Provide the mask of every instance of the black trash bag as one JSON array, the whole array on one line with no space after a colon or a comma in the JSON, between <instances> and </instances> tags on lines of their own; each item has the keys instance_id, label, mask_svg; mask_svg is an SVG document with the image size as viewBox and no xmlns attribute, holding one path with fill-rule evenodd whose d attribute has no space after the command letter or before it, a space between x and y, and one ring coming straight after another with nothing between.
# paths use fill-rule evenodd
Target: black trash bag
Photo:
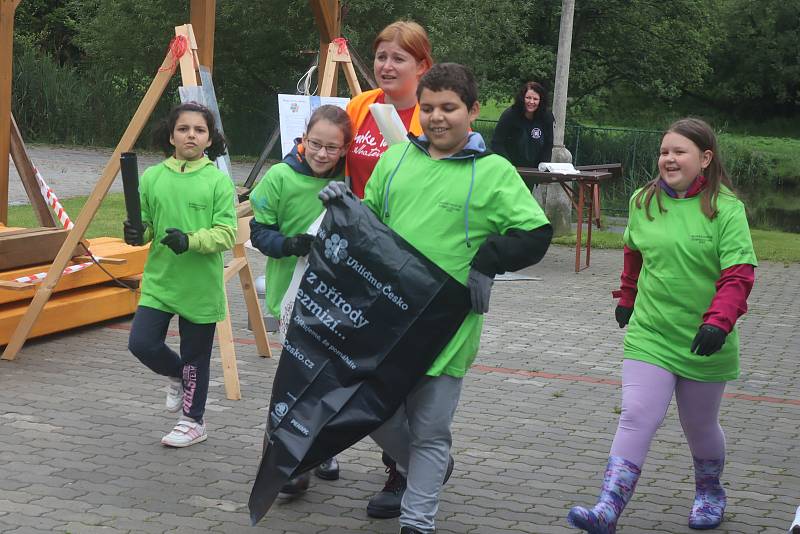
<instances>
[{"instance_id":1,"label":"black trash bag","mask_svg":"<svg viewBox=\"0 0 800 534\"><path fill-rule=\"evenodd\" d=\"M248 504L254 525L268 512L281 487L289 480L355 444L391 417L458 329L471 307L466 287L448 275L376 218L368 208L352 198L331 201L309 255L309 263L299 289L272 388L264 453Z\"/></svg>"}]
</instances>

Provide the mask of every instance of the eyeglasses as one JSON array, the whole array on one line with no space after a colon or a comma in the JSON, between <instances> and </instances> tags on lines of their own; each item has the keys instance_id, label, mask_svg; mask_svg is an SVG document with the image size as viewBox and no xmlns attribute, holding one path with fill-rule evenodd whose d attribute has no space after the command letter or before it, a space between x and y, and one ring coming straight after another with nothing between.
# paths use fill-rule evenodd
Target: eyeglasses
<instances>
[{"instance_id":1,"label":"eyeglasses","mask_svg":"<svg viewBox=\"0 0 800 534\"><path fill-rule=\"evenodd\" d=\"M343 146L331 145L324 145L321 143L312 139L305 139L305 145L310 149L315 152L319 152L324 149L328 154L333 154L337 153L342 150Z\"/></svg>"}]
</instances>

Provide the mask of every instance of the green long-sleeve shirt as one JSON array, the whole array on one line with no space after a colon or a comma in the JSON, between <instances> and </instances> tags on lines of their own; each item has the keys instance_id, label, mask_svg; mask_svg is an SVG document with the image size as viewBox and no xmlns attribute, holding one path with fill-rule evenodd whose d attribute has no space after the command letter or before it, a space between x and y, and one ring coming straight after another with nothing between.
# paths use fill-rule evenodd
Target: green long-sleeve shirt
<instances>
[{"instance_id":1,"label":"green long-sleeve shirt","mask_svg":"<svg viewBox=\"0 0 800 534\"><path fill-rule=\"evenodd\" d=\"M234 203L235 190L232 181L206 158L190 162L170 158L146 170L140 181L140 192L142 220L146 227L145 240L152 241L144 272L140 305L175 313L194 323L211 323L224 319L226 312L226 299L223 281L223 251L231 248L235 241L237 224ZM179 256L159 241L166 235L166 228L176 228L189 235L189 249Z\"/></svg>"}]
</instances>

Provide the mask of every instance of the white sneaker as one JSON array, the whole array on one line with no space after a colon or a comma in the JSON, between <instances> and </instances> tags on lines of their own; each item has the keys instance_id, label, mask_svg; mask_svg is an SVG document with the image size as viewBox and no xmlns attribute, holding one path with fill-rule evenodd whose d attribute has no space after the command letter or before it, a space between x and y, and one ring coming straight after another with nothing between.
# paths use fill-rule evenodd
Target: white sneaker
<instances>
[{"instance_id":1,"label":"white sneaker","mask_svg":"<svg viewBox=\"0 0 800 534\"><path fill-rule=\"evenodd\" d=\"M170 378L167 388L167 392L165 404L166 410L174 413L181 409L183 402L183 391L182 380L178 378Z\"/></svg>"},{"instance_id":2,"label":"white sneaker","mask_svg":"<svg viewBox=\"0 0 800 534\"><path fill-rule=\"evenodd\" d=\"M162 438L161 443L166 446L182 448L207 440L206 428L204 424L200 424L194 421L181 419L177 423L171 432Z\"/></svg>"},{"instance_id":3,"label":"white sneaker","mask_svg":"<svg viewBox=\"0 0 800 534\"><path fill-rule=\"evenodd\" d=\"M790 527L789 532L789 534L800 534L800 507L798 507L794 521Z\"/></svg>"}]
</instances>

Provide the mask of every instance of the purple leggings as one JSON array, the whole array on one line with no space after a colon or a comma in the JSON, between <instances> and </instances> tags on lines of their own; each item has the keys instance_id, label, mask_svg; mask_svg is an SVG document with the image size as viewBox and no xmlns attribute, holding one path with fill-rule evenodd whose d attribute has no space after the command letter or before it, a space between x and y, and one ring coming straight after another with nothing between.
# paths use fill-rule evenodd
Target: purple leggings
<instances>
[{"instance_id":1,"label":"purple leggings","mask_svg":"<svg viewBox=\"0 0 800 534\"><path fill-rule=\"evenodd\" d=\"M725 436L718 420L720 405L726 382L699 382L680 377L658 366L640 361L625 359L623 365L622 409L615 437L609 455L621 457L642 468L652 439L664 418L674 393L676 397L680 421L692 454L698 459L722 459L725 455Z\"/></svg>"}]
</instances>

